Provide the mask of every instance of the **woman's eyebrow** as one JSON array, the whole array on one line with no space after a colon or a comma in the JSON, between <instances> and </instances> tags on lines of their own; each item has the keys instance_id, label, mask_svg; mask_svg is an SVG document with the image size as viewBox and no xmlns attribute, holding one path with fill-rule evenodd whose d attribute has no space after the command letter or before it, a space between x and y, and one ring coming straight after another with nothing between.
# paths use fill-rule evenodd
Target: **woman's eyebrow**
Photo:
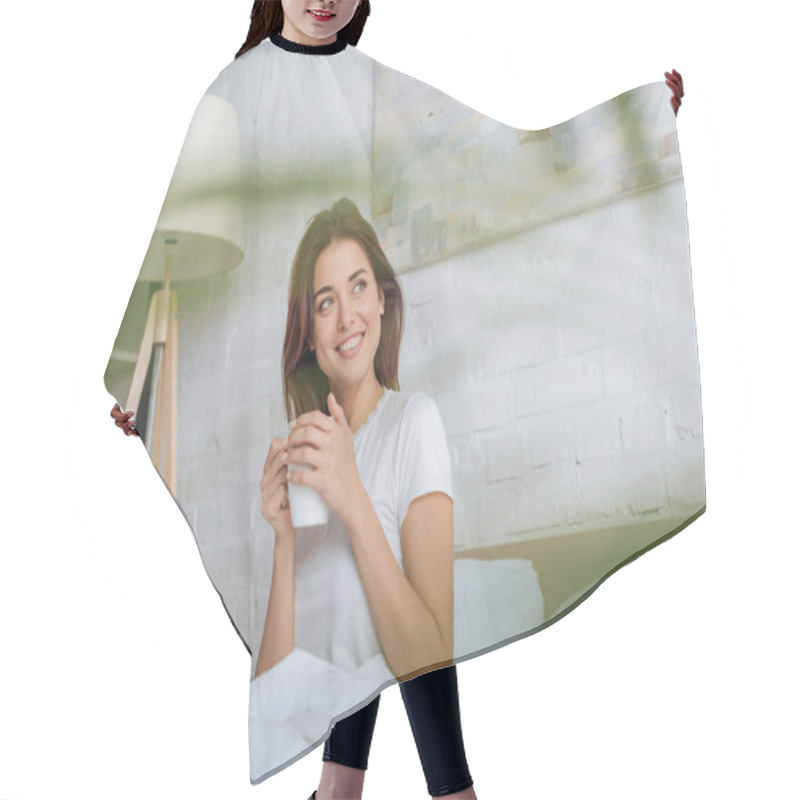
<instances>
[{"instance_id":1,"label":"woman's eyebrow","mask_svg":"<svg viewBox=\"0 0 800 800\"><path fill-rule=\"evenodd\" d=\"M333 291L333 287L329 285L321 288L314 294L313 298L315 301L317 297L324 292ZM351 282L362 273L366 273L366 270L363 268L358 270L354 273L348 278L348 283Z\"/></svg>"}]
</instances>

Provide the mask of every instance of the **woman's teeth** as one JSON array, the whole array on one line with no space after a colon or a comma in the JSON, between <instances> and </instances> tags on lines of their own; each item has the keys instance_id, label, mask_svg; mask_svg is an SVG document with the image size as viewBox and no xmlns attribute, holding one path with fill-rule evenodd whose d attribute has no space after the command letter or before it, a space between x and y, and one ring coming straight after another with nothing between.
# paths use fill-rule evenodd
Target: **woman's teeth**
<instances>
[{"instance_id":1,"label":"woman's teeth","mask_svg":"<svg viewBox=\"0 0 800 800\"><path fill-rule=\"evenodd\" d=\"M334 15L329 12L324 12L313 10L309 10L309 13L316 18L322 20L328 20Z\"/></svg>"},{"instance_id":2,"label":"woman's teeth","mask_svg":"<svg viewBox=\"0 0 800 800\"><path fill-rule=\"evenodd\" d=\"M359 344L364 334L358 334L348 340L337 348L340 352L343 352L351 350Z\"/></svg>"}]
</instances>

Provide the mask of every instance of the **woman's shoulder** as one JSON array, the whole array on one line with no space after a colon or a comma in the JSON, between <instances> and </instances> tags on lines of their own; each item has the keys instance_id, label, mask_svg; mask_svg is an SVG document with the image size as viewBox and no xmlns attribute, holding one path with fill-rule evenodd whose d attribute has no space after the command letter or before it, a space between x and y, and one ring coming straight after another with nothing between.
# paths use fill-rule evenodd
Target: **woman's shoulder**
<instances>
[{"instance_id":1,"label":"woman's shoulder","mask_svg":"<svg viewBox=\"0 0 800 800\"><path fill-rule=\"evenodd\" d=\"M394 434L396 473L401 480L411 480L411 475L428 474L432 471L439 475L439 470L449 470L449 452L446 431L437 405L432 396L420 391L407 393L398 393L396 400L399 411Z\"/></svg>"},{"instance_id":2,"label":"woman's shoulder","mask_svg":"<svg viewBox=\"0 0 800 800\"><path fill-rule=\"evenodd\" d=\"M384 390L388 397L388 402L396 408L402 409L423 407L429 403L433 403L433 401L426 393L419 391L399 391L388 388Z\"/></svg>"},{"instance_id":3,"label":"woman's shoulder","mask_svg":"<svg viewBox=\"0 0 800 800\"><path fill-rule=\"evenodd\" d=\"M433 398L421 391L412 392L392 392L394 409L398 424L405 429L421 427L426 428L434 425L441 426L441 419L438 408Z\"/></svg>"}]
</instances>

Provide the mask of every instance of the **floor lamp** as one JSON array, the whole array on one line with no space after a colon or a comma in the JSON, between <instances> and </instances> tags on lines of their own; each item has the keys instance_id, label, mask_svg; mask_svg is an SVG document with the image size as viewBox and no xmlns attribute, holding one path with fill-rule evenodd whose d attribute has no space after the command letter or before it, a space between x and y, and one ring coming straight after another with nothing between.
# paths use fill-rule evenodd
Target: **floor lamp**
<instances>
[{"instance_id":1,"label":"floor lamp","mask_svg":"<svg viewBox=\"0 0 800 800\"><path fill-rule=\"evenodd\" d=\"M177 497L178 302L175 285L183 281L208 278L234 268L243 258L243 218L241 205L238 128L235 110L225 100L206 94L195 113L139 276L138 281L161 281L163 286L152 296L125 408L138 411L148 368L153 364L145 444L156 468L173 496Z\"/></svg>"}]
</instances>

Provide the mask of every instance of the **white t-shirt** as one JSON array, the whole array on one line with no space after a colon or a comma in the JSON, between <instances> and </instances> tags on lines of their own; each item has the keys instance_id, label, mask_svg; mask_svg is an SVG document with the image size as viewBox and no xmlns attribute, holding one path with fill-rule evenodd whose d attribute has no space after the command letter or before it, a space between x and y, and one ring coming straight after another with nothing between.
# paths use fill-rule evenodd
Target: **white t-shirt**
<instances>
[{"instance_id":1,"label":"white t-shirt","mask_svg":"<svg viewBox=\"0 0 800 800\"><path fill-rule=\"evenodd\" d=\"M305 741L307 752L327 734L331 720L342 717L394 680L382 652L347 532L342 521L332 515L326 527L298 531L295 564L295 650L272 669L258 676L250 685L250 746L251 780L259 780L283 763ZM386 389L373 412L355 434L354 447L359 473L392 551L402 568L401 527L412 500L432 492L443 492L452 498L451 466L443 424L435 403L423 393L409 394Z\"/></svg>"},{"instance_id":2,"label":"white t-shirt","mask_svg":"<svg viewBox=\"0 0 800 800\"><path fill-rule=\"evenodd\" d=\"M451 473L446 438L439 413L433 401L422 393L410 395L386 389L372 414L356 432L354 439L355 455L361 479L378 516L385 536L397 561L403 566L400 535L401 527L412 500L427 493L441 491L452 497ZM295 567L295 646L343 668L354 669L381 651L346 528L339 518L332 515L325 528L300 530L297 535Z\"/></svg>"}]
</instances>

